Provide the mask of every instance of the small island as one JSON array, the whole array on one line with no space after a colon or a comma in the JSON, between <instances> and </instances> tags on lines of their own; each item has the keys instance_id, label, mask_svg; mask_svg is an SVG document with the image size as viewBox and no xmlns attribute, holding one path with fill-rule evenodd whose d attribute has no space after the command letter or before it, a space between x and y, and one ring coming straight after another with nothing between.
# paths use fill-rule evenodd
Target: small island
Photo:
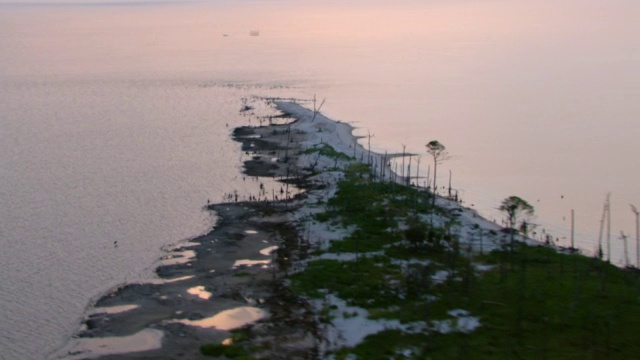
<instances>
[{"instance_id":1,"label":"small island","mask_svg":"<svg viewBox=\"0 0 640 360\"><path fill-rule=\"evenodd\" d=\"M432 187L420 187L407 176L393 172L389 160L399 154L377 154L358 143L350 125L326 118L316 109L310 110L293 101L260 99L279 113L261 121L259 126L239 127L232 132L247 157L243 174L258 185L256 194L231 194L222 202L205 206L219 217L212 232L169 249L157 270L158 278L154 282L126 284L98 299L73 341L59 353L61 358L156 359L497 359L568 359L589 358L628 359L638 357L640 346L633 335L640 325L640 279L636 271L618 268L601 259L583 256L573 249L562 249L529 239L519 217L534 209L518 196L496 201L509 223L507 229L487 220L452 197L435 194ZM437 141L425 142L435 164L442 158L444 146ZM280 181L280 191L266 192L261 181Z\"/></svg>"}]
</instances>

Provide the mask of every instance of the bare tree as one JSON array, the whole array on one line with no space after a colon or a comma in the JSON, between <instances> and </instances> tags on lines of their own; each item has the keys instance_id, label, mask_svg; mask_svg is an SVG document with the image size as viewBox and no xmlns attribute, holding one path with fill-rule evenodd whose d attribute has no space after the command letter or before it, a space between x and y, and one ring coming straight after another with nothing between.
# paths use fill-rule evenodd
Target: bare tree
<instances>
[{"instance_id":1,"label":"bare tree","mask_svg":"<svg viewBox=\"0 0 640 360\"><path fill-rule=\"evenodd\" d=\"M638 210L634 205L630 204L632 212L634 213L636 222L636 268L640 268L640 213Z\"/></svg>"},{"instance_id":2,"label":"bare tree","mask_svg":"<svg viewBox=\"0 0 640 360\"><path fill-rule=\"evenodd\" d=\"M408 154L409 156L407 168L406 184L407 186L411 186L411 162L413 154Z\"/></svg>"},{"instance_id":3,"label":"bare tree","mask_svg":"<svg viewBox=\"0 0 640 360\"><path fill-rule=\"evenodd\" d=\"M324 104L326 99L327 98L323 99L319 106L316 107L316 96L314 93L313 104L314 107L312 121L313 122L318 114L319 114L320 110Z\"/></svg>"}]
</instances>

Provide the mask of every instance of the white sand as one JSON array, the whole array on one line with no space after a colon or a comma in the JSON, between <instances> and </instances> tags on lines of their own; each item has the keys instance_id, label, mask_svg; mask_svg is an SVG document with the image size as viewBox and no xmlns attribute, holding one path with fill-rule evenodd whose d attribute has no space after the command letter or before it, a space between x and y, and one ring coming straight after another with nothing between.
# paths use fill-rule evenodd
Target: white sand
<instances>
[{"instance_id":1,"label":"white sand","mask_svg":"<svg viewBox=\"0 0 640 360\"><path fill-rule=\"evenodd\" d=\"M66 359L79 359L96 358L101 356L132 353L160 349L164 332L154 329L145 329L137 333L129 336L119 337L85 338L76 339L70 343L69 352L75 354L68 357L63 357Z\"/></svg>"},{"instance_id":2,"label":"white sand","mask_svg":"<svg viewBox=\"0 0 640 360\"><path fill-rule=\"evenodd\" d=\"M215 328L221 330L229 330L241 327L247 324L255 322L268 316L268 313L264 310L254 307L239 307L232 309L223 311L211 317L198 320L177 320L175 321L186 325L195 326L206 328Z\"/></svg>"}]
</instances>

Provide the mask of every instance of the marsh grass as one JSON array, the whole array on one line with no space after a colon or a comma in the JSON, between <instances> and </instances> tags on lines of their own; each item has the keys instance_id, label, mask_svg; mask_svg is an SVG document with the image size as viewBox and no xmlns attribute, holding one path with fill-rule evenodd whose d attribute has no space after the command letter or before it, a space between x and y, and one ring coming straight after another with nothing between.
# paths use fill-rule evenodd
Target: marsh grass
<instances>
[{"instance_id":1,"label":"marsh grass","mask_svg":"<svg viewBox=\"0 0 640 360\"><path fill-rule=\"evenodd\" d=\"M456 320L448 312L455 309L463 309L479 319L481 326L473 332L453 332L442 334L431 330L415 333L391 330L371 335L354 348L341 349L336 355L338 359L353 355L359 359L399 359L410 358L443 359L625 359L639 358L640 346L635 334L640 330L640 283L638 275L599 260L576 254L563 254L550 247L517 244L514 249L497 250L487 254L467 254L449 229L436 227L420 220L422 215L435 213L441 216L448 216L444 210L432 207L427 193L396 184L374 182L369 176L369 166L359 164L348 167L335 197L329 199L327 212L317 217L326 221L340 221L343 225L358 228L351 235L332 243L329 252L346 252L359 254L353 261L317 260L309 262L307 269L290 277L292 290L298 295L321 298L329 292L347 301L349 305L365 308L373 319L397 319L404 323ZM494 265L492 269L480 272L475 270L474 264ZM445 271L447 279L434 281L433 274Z\"/></svg>"},{"instance_id":2,"label":"marsh grass","mask_svg":"<svg viewBox=\"0 0 640 360\"><path fill-rule=\"evenodd\" d=\"M353 159L353 158L344 153L340 152L336 150L331 146L327 144L320 144L312 147L304 151L305 154L309 154L318 153L323 156L338 160L343 160L348 161Z\"/></svg>"}]
</instances>

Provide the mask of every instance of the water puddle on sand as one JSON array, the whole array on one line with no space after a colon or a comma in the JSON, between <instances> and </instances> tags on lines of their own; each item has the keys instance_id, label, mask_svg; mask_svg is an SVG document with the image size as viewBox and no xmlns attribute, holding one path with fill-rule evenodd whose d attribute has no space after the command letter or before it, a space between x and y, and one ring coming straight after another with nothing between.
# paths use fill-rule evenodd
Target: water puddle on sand
<instances>
[{"instance_id":1,"label":"water puddle on sand","mask_svg":"<svg viewBox=\"0 0 640 360\"><path fill-rule=\"evenodd\" d=\"M163 266L174 265L182 264L187 263L194 259L196 255L195 251L191 250L184 250L184 251L173 253L161 259L162 264Z\"/></svg>"},{"instance_id":2,"label":"water puddle on sand","mask_svg":"<svg viewBox=\"0 0 640 360\"><path fill-rule=\"evenodd\" d=\"M278 246L270 246L261 250L260 249L260 254L267 256L268 256L274 251L278 249Z\"/></svg>"},{"instance_id":3,"label":"water puddle on sand","mask_svg":"<svg viewBox=\"0 0 640 360\"><path fill-rule=\"evenodd\" d=\"M198 320L175 320L178 322L187 325L205 328L215 328L221 330L229 330L241 327L247 324L255 322L266 317L268 313L260 308L252 307L241 307L223 311L211 317Z\"/></svg>"},{"instance_id":4,"label":"water puddle on sand","mask_svg":"<svg viewBox=\"0 0 640 360\"><path fill-rule=\"evenodd\" d=\"M197 286L188 289L187 292L192 295L196 295L202 299L207 300L211 298L212 294L211 292L206 291L204 286Z\"/></svg>"},{"instance_id":5,"label":"water puddle on sand","mask_svg":"<svg viewBox=\"0 0 640 360\"><path fill-rule=\"evenodd\" d=\"M99 307L95 308L90 311L88 315L99 314L116 314L126 312L135 309L139 307L138 305L119 305L121 306Z\"/></svg>"},{"instance_id":6,"label":"water puddle on sand","mask_svg":"<svg viewBox=\"0 0 640 360\"><path fill-rule=\"evenodd\" d=\"M196 276L192 275L188 275L190 276L185 276L176 278L168 279L161 279L163 278L157 279L151 279L145 282L146 283L154 284L159 285L173 283L190 279Z\"/></svg>"},{"instance_id":7,"label":"water puddle on sand","mask_svg":"<svg viewBox=\"0 0 640 360\"><path fill-rule=\"evenodd\" d=\"M241 260L237 260L234 262L233 269L235 269L241 266L246 266L263 265L263 268L267 268L271 261L269 260L253 260L243 259Z\"/></svg>"},{"instance_id":8,"label":"water puddle on sand","mask_svg":"<svg viewBox=\"0 0 640 360\"><path fill-rule=\"evenodd\" d=\"M96 358L100 356L139 352L153 350L161 348L162 339L164 335L162 331L154 329L145 329L131 336L119 337L87 338L76 339L77 341L68 352L74 354L64 359L79 359Z\"/></svg>"}]
</instances>

